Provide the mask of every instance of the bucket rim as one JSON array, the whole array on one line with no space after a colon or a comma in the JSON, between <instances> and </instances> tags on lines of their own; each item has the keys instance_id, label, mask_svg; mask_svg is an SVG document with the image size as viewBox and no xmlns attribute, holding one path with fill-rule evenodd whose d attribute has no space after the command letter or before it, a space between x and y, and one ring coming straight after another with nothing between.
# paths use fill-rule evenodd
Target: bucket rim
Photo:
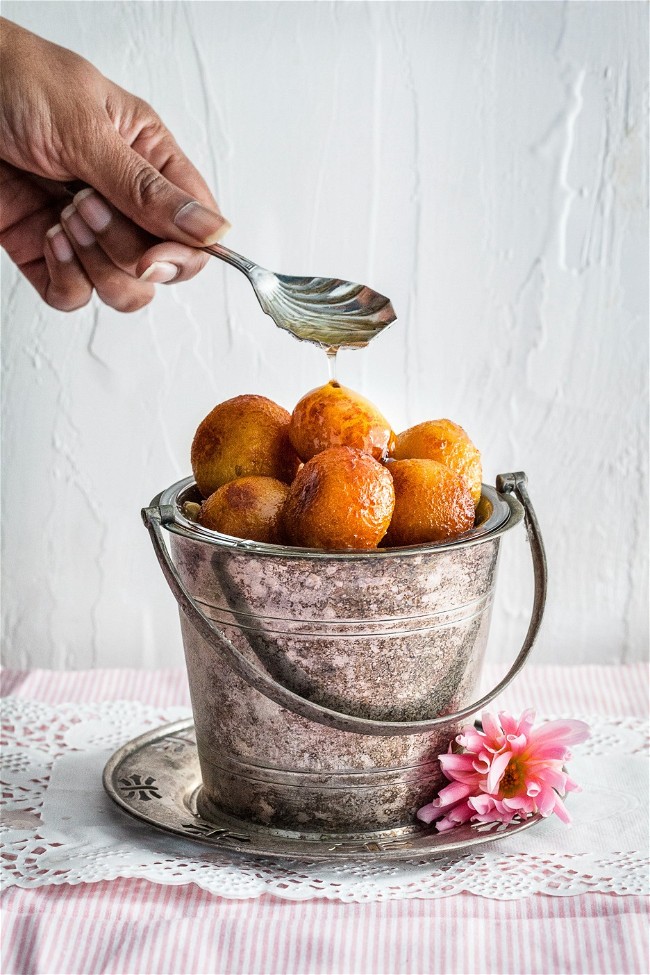
<instances>
[{"instance_id":1,"label":"bucket rim","mask_svg":"<svg viewBox=\"0 0 650 975\"><path fill-rule=\"evenodd\" d=\"M169 486L151 503L167 510L162 525L172 533L216 547L253 555L314 560L348 561L402 557L415 557L468 547L494 540L518 524L522 520L524 513L523 506L512 493L500 493L493 486L482 484L481 504L489 505L489 514L479 525L449 541L434 542L418 545L380 548L368 550L329 550L265 543L234 537L206 528L191 520L183 513L181 503L189 498L180 497L197 487L193 477L189 476Z\"/></svg>"}]
</instances>

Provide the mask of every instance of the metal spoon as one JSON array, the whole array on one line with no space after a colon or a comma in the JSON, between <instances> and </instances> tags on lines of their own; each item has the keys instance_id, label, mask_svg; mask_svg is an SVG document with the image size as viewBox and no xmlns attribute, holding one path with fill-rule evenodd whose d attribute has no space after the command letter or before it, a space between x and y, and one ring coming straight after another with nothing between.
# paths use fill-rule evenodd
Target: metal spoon
<instances>
[{"instance_id":1,"label":"metal spoon","mask_svg":"<svg viewBox=\"0 0 650 975\"><path fill-rule=\"evenodd\" d=\"M264 312L272 318L277 326L288 331L301 340L334 350L341 347L362 348L397 318L389 299L366 286L339 279L289 276L272 273L219 243L201 248L206 252L232 265L244 273L250 282ZM63 192L72 199L79 190L88 188L86 183L75 181L61 184Z\"/></svg>"},{"instance_id":2,"label":"metal spoon","mask_svg":"<svg viewBox=\"0 0 650 975\"><path fill-rule=\"evenodd\" d=\"M312 342L324 348L363 347L397 318L388 298L363 285L339 279L289 276L273 273L220 244L202 248L208 253L234 266L246 275L264 312L270 316L277 326L288 331L300 340Z\"/></svg>"}]
</instances>

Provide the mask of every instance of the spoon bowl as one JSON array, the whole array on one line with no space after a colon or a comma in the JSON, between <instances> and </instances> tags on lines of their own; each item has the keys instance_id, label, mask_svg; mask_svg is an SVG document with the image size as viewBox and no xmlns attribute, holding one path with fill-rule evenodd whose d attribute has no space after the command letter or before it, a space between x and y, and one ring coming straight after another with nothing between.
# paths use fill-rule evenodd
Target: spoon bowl
<instances>
[{"instance_id":1,"label":"spoon bowl","mask_svg":"<svg viewBox=\"0 0 650 975\"><path fill-rule=\"evenodd\" d=\"M250 282L263 311L271 317L277 326L288 331L300 340L311 342L325 348L364 347L397 318L389 299L366 286L341 279L318 277L303 277L277 274L266 269L220 244L202 248L208 253L232 265L244 273Z\"/></svg>"}]
</instances>

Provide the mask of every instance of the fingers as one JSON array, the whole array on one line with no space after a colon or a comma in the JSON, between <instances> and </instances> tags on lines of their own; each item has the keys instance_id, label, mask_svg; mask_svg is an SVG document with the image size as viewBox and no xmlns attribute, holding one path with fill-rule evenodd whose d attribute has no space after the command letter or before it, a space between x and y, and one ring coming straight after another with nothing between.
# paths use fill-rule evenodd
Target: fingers
<instances>
[{"instance_id":1,"label":"fingers","mask_svg":"<svg viewBox=\"0 0 650 975\"><path fill-rule=\"evenodd\" d=\"M85 188L74 196L73 204L81 218L96 237L104 251L117 266L134 275L136 266L143 253L157 242L157 238L143 230L120 213L91 188Z\"/></svg>"},{"instance_id":2,"label":"fingers","mask_svg":"<svg viewBox=\"0 0 650 975\"><path fill-rule=\"evenodd\" d=\"M206 253L174 242L162 242L152 247L143 255L136 268L136 273L141 280L145 280L155 283L177 283L188 280L198 273L210 259Z\"/></svg>"},{"instance_id":3,"label":"fingers","mask_svg":"<svg viewBox=\"0 0 650 975\"><path fill-rule=\"evenodd\" d=\"M189 280L204 266L209 257L204 252L173 241L159 241L133 224L92 190L86 189L77 194L74 201L61 212L60 222L47 233L43 250L47 271L45 300L58 310L71 311L86 305L94 289L104 303L121 312L137 311L150 302L155 293L154 284Z\"/></svg>"},{"instance_id":4,"label":"fingers","mask_svg":"<svg viewBox=\"0 0 650 975\"><path fill-rule=\"evenodd\" d=\"M231 226L215 207L208 206L169 180L138 151L131 147L112 126L107 125L96 139L91 140L85 147L85 158L79 161L77 167L79 176L94 187L122 213L153 235L164 240L174 240L193 246L202 246L217 242ZM169 139L164 139L166 131L160 122L162 130L158 140L169 143ZM171 161L168 157L160 167L170 166ZM139 141L147 141L141 132ZM183 167L182 161L176 166Z\"/></svg>"},{"instance_id":5,"label":"fingers","mask_svg":"<svg viewBox=\"0 0 650 975\"><path fill-rule=\"evenodd\" d=\"M4 162L0 162L0 243L28 281L32 284L43 300L58 310L71 311L86 304L92 293L92 286L76 258L73 250L58 221L59 205L57 198L53 199L47 188L37 184L27 174Z\"/></svg>"},{"instance_id":6,"label":"fingers","mask_svg":"<svg viewBox=\"0 0 650 975\"><path fill-rule=\"evenodd\" d=\"M85 275L103 302L121 312L132 312L140 309L150 302L154 295L154 285L150 282L138 280L119 267L112 261L99 244L96 236L79 214L72 203L61 212L61 222L70 245ZM59 243L54 235L54 243Z\"/></svg>"},{"instance_id":7,"label":"fingers","mask_svg":"<svg viewBox=\"0 0 650 975\"><path fill-rule=\"evenodd\" d=\"M0 162L0 242L25 276L49 305L61 311L73 311L87 304L95 288L104 302L120 311L134 311L146 305L154 296L154 284L185 281L197 274L209 259L204 252L174 241L162 241L137 226L91 189L86 189L75 196L75 202L60 213L61 203L60 188L55 183L53 190L41 179L37 183L26 174Z\"/></svg>"},{"instance_id":8,"label":"fingers","mask_svg":"<svg viewBox=\"0 0 650 975\"><path fill-rule=\"evenodd\" d=\"M208 257L203 251L174 242L163 242L135 225L92 189L86 188L76 194L73 201L78 213L95 235L102 249L116 265L137 278L154 283L179 282L189 280L204 267Z\"/></svg>"},{"instance_id":9,"label":"fingers","mask_svg":"<svg viewBox=\"0 0 650 975\"><path fill-rule=\"evenodd\" d=\"M61 225L57 224L47 232L43 246L43 254L48 273L45 279L42 296L51 307L67 312L73 311L86 305L91 298L93 287L76 257L73 249Z\"/></svg>"}]
</instances>

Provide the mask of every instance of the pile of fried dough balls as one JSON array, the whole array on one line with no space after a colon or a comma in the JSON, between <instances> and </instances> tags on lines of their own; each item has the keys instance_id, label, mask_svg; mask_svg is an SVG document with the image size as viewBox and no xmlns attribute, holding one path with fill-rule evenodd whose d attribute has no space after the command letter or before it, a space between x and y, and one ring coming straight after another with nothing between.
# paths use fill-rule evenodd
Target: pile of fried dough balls
<instances>
[{"instance_id":1,"label":"pile of fried dough balls","mask_svg":"<svg viewBox=\"0 0 650 975\"><path fill-rule=\"evenodd\" d=\"M217 405L199 425L192 444L191 462L196 484L204 500L194 513L201 526L227 535L261 542L329 550L367 550L387 546L404 546L448 540L474 527L475 507L481 495L481 455L462 428L448 419L426 421L397 435L377 408L362 396L334 381L307 393L291 413L261 395L241 395Z\"/></svg>"}]
</instances>

